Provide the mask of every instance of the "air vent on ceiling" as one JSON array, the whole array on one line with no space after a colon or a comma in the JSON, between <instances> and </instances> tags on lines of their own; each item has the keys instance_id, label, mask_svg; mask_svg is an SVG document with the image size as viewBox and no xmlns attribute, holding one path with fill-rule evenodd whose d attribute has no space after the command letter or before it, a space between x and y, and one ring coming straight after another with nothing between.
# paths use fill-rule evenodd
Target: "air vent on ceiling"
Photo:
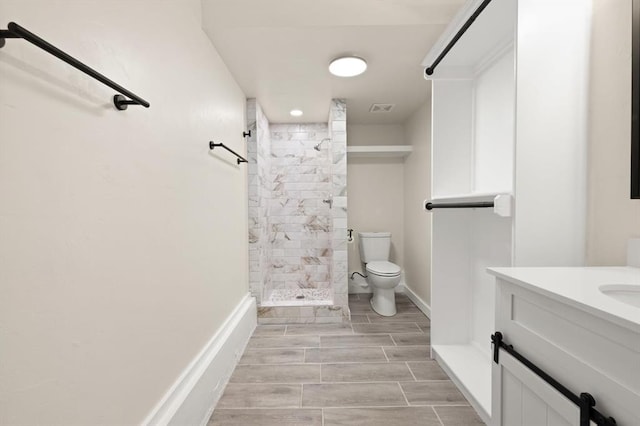
<instances>
[{"instance_id":1,"label":"air vent on ceiling","mask_svg":"<svg viewBox=\"0 0 640 426\"><path fill-rule=\"evenodd\" d=\"M395 104L379 104L375 103L377 104L372 104L369 110L369 112L376 113L385 113L389 112L394 108Z\"/></svg>"}]
</instances>

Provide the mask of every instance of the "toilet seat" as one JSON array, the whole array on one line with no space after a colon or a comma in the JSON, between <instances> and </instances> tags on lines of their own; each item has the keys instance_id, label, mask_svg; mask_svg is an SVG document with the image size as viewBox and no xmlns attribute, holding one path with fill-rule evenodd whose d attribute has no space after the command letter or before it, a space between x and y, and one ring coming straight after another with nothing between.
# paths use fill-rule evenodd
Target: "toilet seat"
<instances>
[{"instance_id":1,"label":"toilet seat","mask_svg":"<svg viewBox=\"0 0 640 426\"><path fill-rule=\"evenodd\" d=\"M394 277L400 275L402 269L397 265L387 261L374 261L366 264L366 271L375 275L383 277Z\"/></svg>"}]
</instances>

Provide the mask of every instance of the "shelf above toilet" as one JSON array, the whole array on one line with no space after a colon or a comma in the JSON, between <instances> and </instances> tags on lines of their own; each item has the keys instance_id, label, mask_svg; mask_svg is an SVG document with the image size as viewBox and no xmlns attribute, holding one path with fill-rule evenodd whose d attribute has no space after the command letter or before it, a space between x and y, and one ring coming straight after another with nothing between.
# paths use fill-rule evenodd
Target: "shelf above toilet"
<instances>
[{"instance_id":1,"label":"shelf above toilet","mask_svg":"<svg viewBox=\"0 0 640 426\"><path fill-rule=\"evenodd\" d=\"M412 151L412 146L408 145L374 145L370 146L347 146L347 151L348 157L357 158L394 157L407 157Z\"/></svg>"}]
</instances>

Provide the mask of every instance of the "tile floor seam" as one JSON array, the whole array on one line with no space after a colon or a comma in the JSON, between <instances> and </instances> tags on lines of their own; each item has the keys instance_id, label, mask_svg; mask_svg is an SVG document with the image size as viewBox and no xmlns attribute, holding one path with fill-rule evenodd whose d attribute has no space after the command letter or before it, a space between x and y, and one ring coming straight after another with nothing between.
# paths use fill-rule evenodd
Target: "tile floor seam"
<instances>
[{"instance_id":1,"label":"tile floor seam","mask_svg":"<svg viewBox=\"0 0 640 426\"><path fill-rule=\"evenodd\" d=\"M407 405L408 406L410 407L411 405L409 402L407 397L400 383L400 381L397 382L397 383L404 398Z\"/></svg>"},{"instance_id":2,"label":"tile floor seam","mask_svg":"<svg viewBox=\"0 0 640 426\"><path fill-rule=\"evenodd\" d=\"M393 337L392 334L389 334L389 338L390 337L392 342L393 342L395 346L399 346Z\"/></svg>"},{"instance_id":3,"label":"tile floor seam","mask_svg":"<svg viewBox=\"0 0 640 426\"><path fill-rule=\"evenodd\" d=\"M435 407L432 405L431 407L433 412L435 413L436 417L438 420L441 426L444 426L444 424L440 417L439 416L436 410L435 411Z\"/></svg>"},{"instance_id":4,"label":"tile floor seam","mask_svg":"<svg viewBox=\"0 0 640 426\"><path fill-rule=\"evenodd\" d=\"M331 409L360 409L383 408L413 408L428 407L428 405L420 406L394 405L349 405L347 406L315 406L303 407L301 408L306 410ZM273 409L287 409L285 408L270 408ZM263 408L255 407L257 408L252 409L265 409ZM294 408L288 407L291 409L296 409ZM237 409L242 409L241 407Z\"/></svg>"},{"instance_id":5,"label":"tile floor seam","mask_svg":"<svg viewBox=\"0 0 640 426\"><path fill-rule=\"evenodd\" d=\"M306 382L280 383L273 383L269 382L265 383L233 383L236 384L276 384L280 385L284 384L291 385L302 385L300 384L309 385L337 385L374 384L380 384L401 383L397 379L395 380L390 380L384 381L376 380L354 381L332 381L318 382L314 381ZM401 381L404 383L412 383L414 382L409 382Z\"/></svg>"},{"instance_id":6,"label":"tile floor seam","mask_svg":"<svg viewBox=\"0 0 640 426\"><path fill-rule=\"evenodd\" d=\"M409 361L406 361L405 363L410 372L412 376L416 382L418 381L409 364Z\"/></svg>"},{"instance_id":7,"label":"tile floor seam","mask_svg":"<svg viewBox=\"0 0 640 426\"><path fill-rule=\"evenodd\" d=\"M389 358L386 353L386 351L385 351L383 346L381 346L382 351L385 356L386 360L388 361L386 362L390 362Z\"/></svg>"},{"instance_id":8,"label":"tile floor seam","mask_svg":"<svg viewBox=\"0 0 640 426\"><path fill-rule=\"evenodd\" d=\"M299 408L303 408L303 399L304 387L304 383L299 385L301 386L301 389L300 395Z\"/></svg>"}]
</instances>

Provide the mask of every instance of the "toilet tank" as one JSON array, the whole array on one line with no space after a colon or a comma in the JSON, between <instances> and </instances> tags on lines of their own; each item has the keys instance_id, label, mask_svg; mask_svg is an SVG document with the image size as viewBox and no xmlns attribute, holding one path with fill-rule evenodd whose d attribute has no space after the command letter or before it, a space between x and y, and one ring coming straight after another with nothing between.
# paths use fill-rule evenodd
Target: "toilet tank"
<instances>
[{"instance_id":1,"label":"toilet tank","mask_svg":"<svg viewBox=\"0 0 640 426\"><path fill-rule=\"evenodd\" d=\"M362 262L367 263L374 261L388 261L389 257L391 241L391 233L387 232L363 232L359 233L358 232L360 257Z\"/></svg>"}]
</instances>

